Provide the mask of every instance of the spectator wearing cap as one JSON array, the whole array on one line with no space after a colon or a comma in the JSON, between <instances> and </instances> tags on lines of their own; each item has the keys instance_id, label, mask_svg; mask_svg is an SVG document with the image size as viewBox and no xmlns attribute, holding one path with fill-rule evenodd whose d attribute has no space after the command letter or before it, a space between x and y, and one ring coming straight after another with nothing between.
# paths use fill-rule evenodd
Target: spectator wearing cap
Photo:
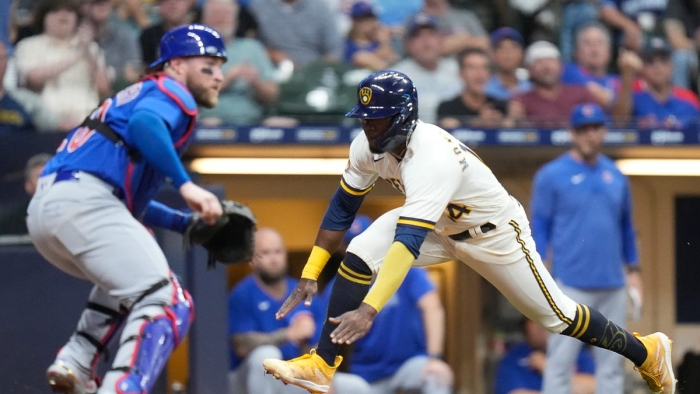
<instances>
[{"instance_id":1,"label":"spectator wearing cap","mask_svg":"<svg viewBox=\"0 0 700 394\"><path fill-rule=\"evenodd\" d=\"M266 47L274 64L278 65L286 60L291 60L297 68L302 68L311 63L321 61L332 63L342 60L343 48L342 38L336 26L336 17L325 0L252 0L247 7L257 21L260 39Z\"/></svg>"},{"instance_id":2,"label":"spectator wearing cap","mask_svg":"<svg viewBox=\"0 0 700 394\"><path fill-rule=\"evenodd\" d=\"M111 0L89 0L84 8L88 20L93 26L95 30L95 40L104 51L108 77L113 90L117 91L137 81L141 74L142 60L137 33L113 15L113 6Z\"/></svg>"},{"instance_id":3,"label":"spectator wearing cap","mask_svg":"<svg viewBox=\"0 0 700 394\"><path fill-rule=\"evenodd\" d=\"M408 56L391 67L393 69L409 76L413 81L421 98L421 104L418 109L420 118L425 122L434 123L437 119L437 108L440 102L450 99L458 95L462 88L462 83L459 77L459 67L456 60L452 57L445 57L441 56L442 38L438 31L437 22L432 16L423 13L419 13L414 16L409 23L404 41L405 50Z\"/></svg>"},{"instance_id":4,"label":"spectator wearing cap","mask_svg":"<svg viewBox=\"0 0 700 394\"><path fill-rule=\"evenodd\" d=\"M388 68L389 65L397 61L398 57L394 51L392 44L390 31L385 27L381 25L371 4L361 1L354 3L350 13L352 20L352 24L345 42L344 62L359 68L367 68L375 71Z\"/></svg>"},{"instance_id":5,"label":"spectator wearing cap","mask_svg":"<svg viewBox=\"0 0 700 394\"><path fill-rule=\"evenodd\" d=\"M667 43L661 38L656 38L649 41L642 54L641 58L631 51L623 52L618 60L621 76L621 87L619 96L612 111L617 121L626 122L632 120L637 127L647 128L654 127L662 127L674 129L679 129L695 121L699 114L699 106L698 97L692 91L673 85L672 78L674 69L671 60L671 50ZM642 77L638 83L634 83L638 75Z\"/></svg>"},{"instance_id":6,"label":"spectator wearing cap","mask_svg":"<svg viewBox=\"0 0 700 394\"><path fill-rule=\"evenodd\" d=\"M627 316L627 287L641 298L642 283L637 254L635 229L632 218L632 198L628 179L618 170L613 160L603 155L601 151L606 133L607 118L602 108L594 103L586 103L575 107L571 113L569 133L572 145L570 150L542 167L535 175L531 203L531 227L538 253L550 264L552 275L564 293L577 302L605 312L609 316L624 324ZM547 363L544 369L543 394L572 393L571 380L577 356L583 344L574 338L551 335L547 344ZM623 380L622 356L594 347L596 393L623 394Z\"/></svg>"},{"instance_id":7,"label":"spectator wearing cap","mask_svg":"<svg viewBox=\"0 0 700 394\"><path fill-rule=\"evenodd\" d=\"M147 67L159 57L159 50L160 40L165 33L173 28L186 24L189 20L190 12L193 6L193 0L157 0L161 21L143 30L139 38L142 54L142 59L144 63L144 67Z\"/></svg>"},{"instance_id":8,"label":"spectator wearing cap","mask_svg":"<svg viewBox=\"0 0 700 394\"><path fill-rule=\"evenodd\" d=\"M529 80L518 77L517 73L522 64L523 58L523 38L518 31L510 27L503 27L496 30L491 34L490 38L492 54L495 67L495 73L486 84L485 93L489 96L501 100L510 100L512 96L517 93L527 92L531 89L532 85Z\"/></svg>"},{"instance_id":9,"label":"spectator wearing cap","mask_svg":"<svg viewBox=\"0 0 700 394\"><path fill-rule=\"evenodd\" d=\"M219 95L219 104L214 108L208 109L204 108L200 110L200 123L208 126L257 124L261 122L265 114L266 106L271 105L276 101L279 95L279 86L273 79L274 67L263 45L257 39L236 37L238 15L239 7L237 3L230 0L207 0L202 7L202 22L217 30L223 37L228 55L228 61L221 67L224 76Z\"/></svg>"},{"instance_id":10,"label":"spectator wearing cap","mask_svg":"<svg viewBox=\"0 0 700 394\"><path fill-rule=\"evenodd\" d=\"M361 377L371 385L371 394L393 394L398 392L422 394L452 394L453 373L449 365L444 362L444 348L445 314L437 289L424 268L411 268L402 284L375 320L372 329L366 336L354 343L354 348L350 358L350 372ZM371 224L371 219L364 215L358 215L347 232L340 247L344 251L352 240L366 230ZM325 314L332 285L332 280L322 294L311 305Z\"/></svg>"},{"instance_id":11,"label":"spectator wearing cap","mask_svg":"<svg viewBox=\"0 0 700 394\"><path fill-rule=\"evenodd\" d=\"M580 27L576 34L574 62L566 63L562 78L562 83L586 86L597 99L598 103L607 109L611 107L619 90L620 84L619 76L607 72L611 57L611 41L609 33L606 27L598 22L593 22Z\"/></svg>"},{"instance_id":12,"label":"spectator wearing cap","mask_svg":"<svg viewBox=\"0 0 700 394\"><path fill-rule=\"evenodd\" d=\"M468 48L476 47L486 49L490 46L487 32L475 13L465 10L454 9L447 0L425 0L423 12L435 18L439 32L443 35L442 48L442 55L447 56L456 54Z\"/></svg>"},{"instance_id":13,"label":"spectator wearing cap","mask_svg":"<svg viewBox=\"0 0 700 394\"><path fill-rule=\"evenodd\" d=\"M488 52L480 48L470 48L460 53L457 58L460 63L460 76L464 84L464 88L460 95L451 100L443 102L439 105L437 112L440 126L446 128L454 128L464 124L473 127L492 128L501 126L507 110L507 101L496 99L487 95L485 91L485 87L490 78L490 60Z\"/></svg>"},{"instance_id":14,"label":"spectator wearing cap","mask_svg":"<svg viewBox=\"0 0 700 394\"><path fill-rule=\"evenodd\" d=\"M570 85L561 83L562 66L559 49L551 43L544 41L537 41L529 46L525 55L525 61L533 87L531 91L517 95L509 102L509 117L513 124L528 124L543 127L566 127L567 119L576 105L588 102L595 102L596 99L585 86Z\"/></svg>"}]
</instances>

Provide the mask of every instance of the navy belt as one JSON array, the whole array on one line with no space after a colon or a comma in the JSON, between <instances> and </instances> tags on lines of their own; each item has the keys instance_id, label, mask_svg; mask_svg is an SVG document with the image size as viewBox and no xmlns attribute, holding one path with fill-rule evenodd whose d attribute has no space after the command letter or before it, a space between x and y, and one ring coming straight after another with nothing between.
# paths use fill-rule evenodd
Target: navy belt
<instances>
[{"instance_id":1,"label":"navy belt","mask_svg":"<svg viewBox=\"0 0 700 394\"><path fill-rule=\"evenodd\" d=\"M468 229L463 232L457 234L449 235L448 237L456 241L463 241L472 238L472 235ZM487 223L479 227L480 228L482 233L486 233L496 228L496 225L491 223Z\"/></svg>"},{"instance_id":2,"label":"navy belt","mask_svg":"<svg viewBox=\"0 0 700 394\"><path fill-rule=\"evenodd\" d=\"M58 171L54 179L53 184L58 183L64 181L80 181L80 171L76 170L72 170L70 171ZM119 187L112 187L112 194L121 200L124 200L124 194Z\"/></svg>"}]
</instances>

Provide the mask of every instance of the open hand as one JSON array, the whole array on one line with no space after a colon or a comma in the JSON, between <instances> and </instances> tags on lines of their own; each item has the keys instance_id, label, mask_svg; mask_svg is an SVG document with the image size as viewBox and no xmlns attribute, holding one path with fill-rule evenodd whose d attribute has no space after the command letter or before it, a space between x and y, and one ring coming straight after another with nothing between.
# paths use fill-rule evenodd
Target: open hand
<instances>
[{"instance_id":1,"label":"open hand","mask_svg":"<svg viewBox=\"0 0 700 394\"><path fill-rule=\"evenodd\" d=\"M303 301L306 306L310 306L313 298L318 290L317 282L314 280L302 278L295 289L285 301L275 316L277 320L281 319L286 316L289 312L297 306Z\"/></svg>"},{"instance_id":2,"label":"open hand","mask_svg":"<svg viewBox=\"0 0 700 394\"><path fill-rule=\"evenodd\" d=\"M377 311L367 304L363 303L358 309L347 312L338 317L330 317L328 322L339 325L331 334L332 342L338 344L351 344L365 335L370 329L372 325L374 316L376 315Z\"/></svg>"}]
</instances>

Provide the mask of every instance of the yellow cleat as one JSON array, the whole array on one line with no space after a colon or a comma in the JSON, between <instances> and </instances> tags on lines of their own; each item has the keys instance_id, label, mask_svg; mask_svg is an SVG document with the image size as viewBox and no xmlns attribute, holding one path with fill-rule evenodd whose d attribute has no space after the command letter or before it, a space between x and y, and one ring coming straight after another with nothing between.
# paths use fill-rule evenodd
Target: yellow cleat
<instances>
[{"instance_id":1,"label":"yellow cleat","mask_svg":"<svg viewBox=\"0 0 700 394\"><path fill-rule=\"evenodd\" d=\"M672 349L672 342L665 334L658 332L643 337L638 333L634 332L634 336L638 338L647 349L648 355L644 363L639 367L634 368L641 374L643 379L647 382L648 386L652 393L657 394L661 393L666 394L675 394L676 390L676 380L673 371L671 355Z\"/></svg>"},{"instance_id":2,"label":"yellow cleat","mask_svg":"<svg viewBox=\"0 0 700 394\"><path fill-rule=\"evenodd\" d=\"M342 356L336 356L335 365L329 366L321 357L316 354L316 350L312 349L310 353L288 361L273 359L267 359L262 362L266 373L272 374L274 378L282 380L286 384L291 384L305 389L314 394L327 392L334 374L342 360Z\"/></svg>"}]
</instances>

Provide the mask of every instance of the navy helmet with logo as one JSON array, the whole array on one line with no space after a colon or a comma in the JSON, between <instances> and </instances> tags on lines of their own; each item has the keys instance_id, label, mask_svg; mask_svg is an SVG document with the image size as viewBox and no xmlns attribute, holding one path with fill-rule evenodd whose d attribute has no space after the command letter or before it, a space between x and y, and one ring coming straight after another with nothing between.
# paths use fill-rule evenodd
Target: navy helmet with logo
<instances>
[{"instance_id":1,"label":"navy helmet with logo","mask_svg":"<svg viewBox=\"0 0 700 394\"><path fill-rule=\"evenodd\" d=\"M375 148L382 152L390 151L406 141L410 133L414 130L418 117L418 101L416 88L410 78L403 73L391 70L381 70L370 75L361 81L358 87L358 103L346 116L351 118L376 119L394 117L394 121L387 131L375 140Z\"/></svg>"},{"instance_id":2,"label":"navy helmet with logo","mask_svg":"<svg viewBox=\"0 0 700 394\"><path fill-rule=\"evenodd\" d=\"M161 68L165 63L174 58L181 57L206 56L222 58L225 62L227 58L226 46L222 36L215 30L207 25L197 24L191 24L175 28L165 33L161 39L160 44L160 57L154 62L150 64L149 69L154 69Z\"/></svg>"}]
</instances>

